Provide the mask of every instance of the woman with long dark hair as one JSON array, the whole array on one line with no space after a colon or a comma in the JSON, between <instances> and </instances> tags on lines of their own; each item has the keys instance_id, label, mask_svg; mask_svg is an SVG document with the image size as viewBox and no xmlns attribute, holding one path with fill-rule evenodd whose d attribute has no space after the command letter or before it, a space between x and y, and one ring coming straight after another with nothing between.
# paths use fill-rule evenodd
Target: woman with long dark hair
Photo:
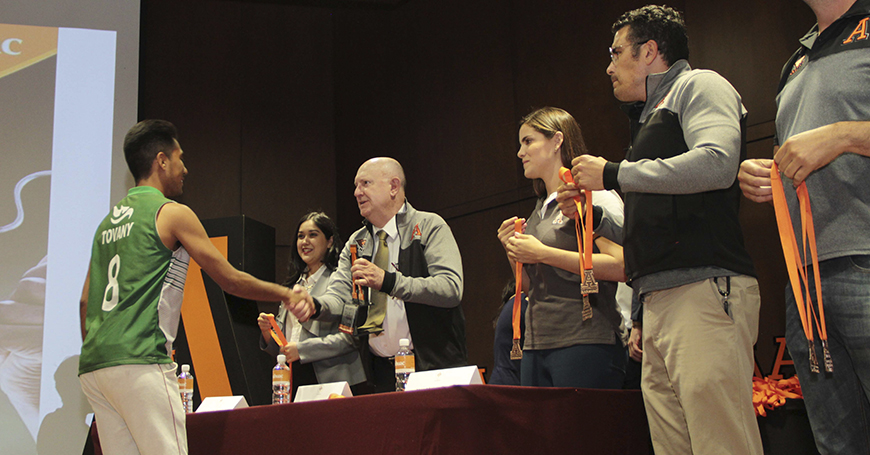
<instances>
[{"instance_id":1,"label":"woman with long dark hair","mask_svg":"<svg viewBox=\"0 0 870 455\"><path fill-rule=\"evenodd\" d=\"M346 381L352 386L366 381L359 355L350 336L338 330L338 323L312 320L301 323L281 305L275 318L289 344L280 348L270 335L270 324L265 313L260 313L258 323L263 335L259 346L273 355L284 354L293 367L293 397L298 386L341 381ZM335 224L327 215L321 212L311 212L301 218L296 230L296 247L291 250L288 277L284 285L290 287L298 284L306 288L311 295L316 297L326 291L330 276L337 266L340 252L343 246Z\"/></svg>"}]
</instances>

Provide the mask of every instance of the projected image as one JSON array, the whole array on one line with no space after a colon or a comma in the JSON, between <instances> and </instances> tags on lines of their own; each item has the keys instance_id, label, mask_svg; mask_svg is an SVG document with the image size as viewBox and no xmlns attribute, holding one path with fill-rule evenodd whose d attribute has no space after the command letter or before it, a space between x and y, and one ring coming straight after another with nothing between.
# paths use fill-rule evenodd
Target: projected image
<instances>
[{"instance_id":1,"label":"projected image","mask_svg":"<svg viewBox=\"0 0 870 455\"><path fill-rule=\"evenodd\" d=\"M87 433L86 417L90 410L78 384L77 369L81 340L78 305L95 227L108 210L111 175L116 32L110 31L0 24L0 259L0 440L3 454L80 453Z\"/></svg>"},{"instance_id":2,"label":"projected image","mask_svg":"<svg viewBox=\"0 0 870 455\"><path fill-rule=\"evenodd\" d=\"M0 126L0 154L3 158L0 167L0 228L0 313L0 440L33 444L38 430L40 378L41 372L48 235L50 180L56 63L57 29L0 25L0 104L4 112ZM22 434L30 434L30 441L22 441ZM35 130L45 134L32 135Z\"/></svg>"}]
</instances>

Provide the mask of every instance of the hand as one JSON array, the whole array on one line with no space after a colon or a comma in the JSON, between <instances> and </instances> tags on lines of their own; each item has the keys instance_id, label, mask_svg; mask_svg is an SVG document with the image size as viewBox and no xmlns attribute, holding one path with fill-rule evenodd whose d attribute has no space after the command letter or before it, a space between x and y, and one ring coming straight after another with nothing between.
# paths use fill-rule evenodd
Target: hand
<instances>
[{"instance_id":1,"label":"hand","mask_svg":"<svg viewBox=\"0 0 870 455\"><path fill-rule=\"evenodd\" d=\"M313 315L315 311L313 299L304 287L298 284L288 291L288 295L284 301L282 302L286 309L292 313L301 322L305 322Z\"/></svg>"},{"instance_id":2,"label":"hand","mask_svg":"<svg viewBox=\"0 0 870 455\"><path fill-rule=\"evenodd\" d=\"M260 313L258 317L257 322L261 332L267 333L271 331L271 324L268 318L275 316L270 313L268 314L264 313Z\"/></svg>"},{"instance_id":3,"label":"hand","mask_svg":"<svg viewBox=\"0 0 870 455\"><path fill-rule=\"evenodd\" d=\"M512 238L515 232L515 223L518 218L514 216L504 221L500 226L497 232L498 238L504 248L507 249L507 243L510 238Z\"/></svg>"},{"instance_id":4,"label":"hand","mask_svg":"<svg viewBox=\"0 0 870 455\"><path fill-rule=\"evenodd\" d=\"M589 155L582 155L572 159L572 175L575 183L578 188L586 190L604 190L603 179L603 172L605 165L608 161L601 157L596 157Z\"/></svg>"},{"instance_id":5,"label":"hand","mask_svg":"<svg viewBox=\"0 0 870 455\"><path fill-rule=\"evenodd\" d=\"M628 345L629 349L629 354L632 359L638 362L642 361L643 352L642 347L642 327L638 326L631 329L629 341Z\"/></svg>"},{"instance_id":6,"label":"hand","mask_svg":"<svg viewBox=\"0 0 870 455\"><path fill-rule=\"evenodd\" d=\"M532 264L542 262L544 252L546 247L536 237L526 234L515 233L508 240L505 246L509 259L516 262L521 262L525 264Z\"/></svg>"},{"instance_id":7,"label":"hand","mask_svg":"<svg viewBox=\"0 0 870 455\"><path fill-rule=\"evenodd\" d=\"M750 200L757 202L767 202L772 200L772 194L770 174L773 160L769 159L750 159L741 163L739 172L737 177L740 182L740 187L745 197Z\"/></svg>"},{"instance_id":8,"label":"hand","mask_svg":"<svg viewBox=\"0 0 870 455\"><path fill-rule=\"evenodd\" d=\"M368 287L376 290L380 290L382 286L385 274L384 270L365 259L357 259L357 261L352 265L351 270L353 282L358 285Z\"/></svg>"},{"instance_id":9,"label":"hand","mask_svg":"<svg viewBox=\"0 0 870 455\"><path fill-rule=\"evenodd\" d=\"M837 124L830 124L792 136L785 143L781 145L774 158L780 170L784 175L792 180L795 187L799 186L812 172L828 164L845 151L845 145L836 132Z\"/></svg>"},{"instance_id":10,"label":"hand","mask_svg":"<svg viewBox=\"0 0 870 455\"><path fill-rule=\"evenodd\" d=\"M576 218L577 208L574 197L580 197L581 206L585 205L585 193L584 193L577 189L576 185L572 183L562 183L557 189L557 193L556 200L563 215L572 219Z\"/></svg>"},{"instance_id":11,"label":"hand","mask_svg":"<svg viewBox=\"0 0 870 455\"><path fill-rule=\"evenodd\" d=\"M300 359L298 351L297 343L293 342L289 342L288 344L280 348L280 353L285 355L287 362L291 363Z\"/></svg>"}]
</instances>

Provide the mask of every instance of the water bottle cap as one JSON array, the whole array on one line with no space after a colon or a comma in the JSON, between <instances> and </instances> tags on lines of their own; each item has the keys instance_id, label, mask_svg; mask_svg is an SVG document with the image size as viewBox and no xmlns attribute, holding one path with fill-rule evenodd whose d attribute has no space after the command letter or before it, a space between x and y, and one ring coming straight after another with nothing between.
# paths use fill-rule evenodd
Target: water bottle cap
<instances>
[{"instance_id":1,"label":"water bottle cap","mask_svg":"<svg viewBox=\"0 0 870 455\"><path fill-rule=\"evenodd\" d=\"M286 357L284 354L280 354L277 356L277 360L278 364L285 364L286 362Z\"/></svg>"},{"instance_id":2,"label":"water bottle cap","mask_svg":"<svg viewBox=\"0 0 870 455\"><path fill-rule=\"evenodd\" d=\"M190 370L190 365L186 364L183 364L181 367L182 372L189 372Z\"/></svg>"},{"instance_id":3,"label":"water bottle cap","mask_svg":"<svg viewBox=\"0 0 870 455\"><path fill-rule=\"evenodd\" d=\"M399 340L399 346L402 347L409 347L410 345L410 340L406 338L403 338Z\"/></svg>"}]
</instances>

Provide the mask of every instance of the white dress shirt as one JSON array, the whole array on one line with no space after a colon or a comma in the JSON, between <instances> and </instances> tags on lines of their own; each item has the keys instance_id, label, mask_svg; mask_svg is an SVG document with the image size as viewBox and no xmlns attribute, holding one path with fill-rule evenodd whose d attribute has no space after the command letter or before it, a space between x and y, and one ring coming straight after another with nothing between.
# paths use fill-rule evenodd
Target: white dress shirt
<instances>
[{"instance_id":1,"label":"white dress shirt","mask_svg":"<svg viewBox=\"0 0 870 455\"><path fill-rule=\"evenodd\" d=\"M383 332L376 335L369 335L369 347L372 353L380 357L393 357L399 351L399 339L406 338L411 341L411 346L413 350L413 344L403 301L388 295L386 301L386 311L383 323ZM387 233L387 245L389 249L389 256L390 266L386 272L396 272L401 242L395 216L382 228L374 228L373 232L375 241L371 256L374 258L380 245L377 239L377 233L382 230ZM399 212L404 214L407 205L403 205Z\"/></svg>"}]
</instances>

